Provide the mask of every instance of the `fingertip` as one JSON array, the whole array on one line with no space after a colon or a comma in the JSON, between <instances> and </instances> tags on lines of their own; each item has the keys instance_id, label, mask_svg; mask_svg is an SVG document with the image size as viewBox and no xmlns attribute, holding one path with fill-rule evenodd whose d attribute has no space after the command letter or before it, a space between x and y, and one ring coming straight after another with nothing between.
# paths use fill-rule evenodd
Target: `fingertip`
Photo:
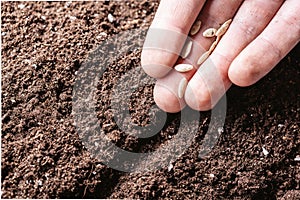
<instances>
[{"instance_id":1,"label":"fingertip","mask_svg":"<svg viewBox=\"0 0 300 200\"><path fill-rule=\"evenodd\" d=\"M239 58L236 58L232 63L228 71L228 76L231 82L238 86L242 87L246 87L251 85L255 83L258 79L257 77L259 76L258 72L251 71L251 65L249 60L249 63L246 63L242 61L241 62Z\"/></svg>"},{"instance_id":2,"label":"fingertip","mask_svg":"<svg viewBox=\"0 0 300 200\"><path fill-rule=\"evenodd\" d=\"M188 85L188 86L185 93L185 101L188 106L195 110L202 111L206 111L212 109L213 106L211 102L211 96L209 90L204 86L205 87L196 88L190 85Z\"/></svg>"},{"instance_id":3,"label":"fingertip","mask_svg":"<svg viewBox=\"0 0 300 200\"><path fill-rule=\"evenodd\" d=\"M166 52L160 52L160 50L155 50L145 49L142 51L141 58L141 64L144 71L150 76L156 78L161 78L165 76L172 70L172 66L175 64L176 58L175 56L170 53Z\"/></svg>"},{"instance_id":4,"label":"fingertip","mask_svg":"<svg viewBox=\"0 0 300 200\"><path fill-rule=\"evenodd\" d=\"M159 84L157 83L154 88L154 100L159 108L161 108L163 111L171 113L175 113L181 111L186 105L183 98L178 98L178 96L169 88L161 84Z\"/></svg>"}]
</instances>

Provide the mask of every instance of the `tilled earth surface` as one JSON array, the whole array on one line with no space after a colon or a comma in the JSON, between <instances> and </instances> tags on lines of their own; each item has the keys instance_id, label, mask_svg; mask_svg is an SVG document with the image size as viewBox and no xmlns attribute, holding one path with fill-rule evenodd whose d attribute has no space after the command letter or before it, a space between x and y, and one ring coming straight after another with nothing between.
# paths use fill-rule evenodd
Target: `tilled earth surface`
<instances>
[{"instance_id":1,"label":"tilled earth surface","mask_svg":"<svg viewBox=\"0 0 300 200\"><path fill-rule=\"evenodd\" d=\"M201 146L210 121L211 112L200 112L198 131L191 146L177 159L162 169L141 173L129 173L121 172L106 166L101 160L93 157L76 129L75 117L72 111L72 94L77 75L91 52L103 42L117 34L128 30L141 29L146 30L150 24L158 5L158 1L103 1L93 2L3 2L1 6L2 74L2 117L1 198L126 198L217 199L221 198L230 199L236 198L249 199L300 199L300 163L294 160L300 153L300 94L299 90L300 80L299 45L268 75L252 87L244 88L232 87L227 94L227 113L223 129L219 129L221 134L215 146L207 157L200 158ZM99 57L98 61L107 64L107 68L98 84L96 94L96 110L98 122L102 127L104 133L118 146L126 150L136 152L146 152L153 151L176 135L181 114L168 114L166 123L158 134L147 139L137 139L121 130L116 124L110 98L113 87L124 73L139 66L140 48L118 56L114 59ZM155 105L152 96L153 84L148 84L135 90L128 102L132 123L144 126L152 120L160 121L147 114L151 107L154 113L162 113ZM106 54L118 54L118 50ZM263 148L268 151L267 155L263 153ZM106 151L107 156L114 153Z\"/></svg>"}]
</instances>

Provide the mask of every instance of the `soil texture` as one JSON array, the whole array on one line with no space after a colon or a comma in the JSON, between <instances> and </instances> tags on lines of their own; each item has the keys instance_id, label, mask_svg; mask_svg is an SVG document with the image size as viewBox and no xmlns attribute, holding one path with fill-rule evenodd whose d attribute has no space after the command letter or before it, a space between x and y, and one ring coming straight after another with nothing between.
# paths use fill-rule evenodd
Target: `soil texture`
<instances>
[{"instance_id":1,"label":"soil texture","mask_svg":"<svg viewBox=\"0 0 300 200\"><path fill-rule=\"evenodd\" d=\"M117 146L128 151L143 153L154 151L176 136L179 128L181 113L165 114L155 105L152 94L154 85L150 83L135 88L125 105L123 101L113 102L120 109L128 106L131 122L144 127L151 122L163 128L155 135L148 138L138 138L128 134L119 127L116 119L122 119L122 115L115 115L112 103L113 89L122 76L127 72L140 66L140 49L134 49L136 44L141 45L145 34L137 35L123 35L133 41L125 45L124 53L120 55L118 50L110 52L100 45L118 34L131 30L146 30L150 25L160 1L133 1L69 2L2 2L1 9L2 97L1 190L1 198L118 198L151 199L165 198L170 199L300 199L300 162L294 159L300 155L300 45L296 46L267 76L251 87L241 88L234 86L227 91L227 108L224 128L220 127L216 124L211 124L219 133L217 142L207 157L199 157L212 116L211 112L200 112L199 126L191 144L177 160L170 161L169 165L158 170L141 173L133 173L118 171L108 166L100 159L93 157L88 145L81 137L89 130L78 130L73 108L73 93L80 71L93 51L106 52L109 56L96 58L97 63L106 64L106 69L97 83L95 94L89 101L95 101L95 110L98 121L105 135ZM106 157L114 156L115 152L102 152ZM161 116L166 116L166 122L161 125ZM77 108L83 112L86 107L82 104ZM97 137L87 140L95 144ZM124 94L120 93L117 99L122 99ZM163 158L157 158L154 162L160 162ZM90 119L86 117L85 122L89 123ZM126 83L121 88L126 89Z\"/></svg>"}]
</instances>

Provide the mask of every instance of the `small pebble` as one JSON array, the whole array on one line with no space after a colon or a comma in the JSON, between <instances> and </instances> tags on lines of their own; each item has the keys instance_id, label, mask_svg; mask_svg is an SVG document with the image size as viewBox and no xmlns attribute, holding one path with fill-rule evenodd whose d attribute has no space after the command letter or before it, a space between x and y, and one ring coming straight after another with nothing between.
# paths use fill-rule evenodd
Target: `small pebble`
<instances>
[{"instance_id":1,"label":"small pebble","mask_svg":"<svg viewBox=\"0 0 300 200\"><path fill-rule=\"evenodd\" d=\"M109 22L111 23L115 20L114 19L113 15L109 13L107 17L108 17Z\"/></svg>"},{"instance_id":2,"label":"small pebble","mask_svg":"<svg viewBox=\"0 0 300 200\"><path fill-rule=\"evenodd\" d=\"M69 18L72 22L73 21L77 19L75 16L69 16Z\"/></svg>"},{"instance_id":3,"label":"small pebble","mask_svg":"<svg viewBox=\"0 0 300 200\"><path fill-rule=\"evenodd\" d=\"M278 124L278 128L282 128L284 125L282 124Z\"/></svg>"},{"instance_id":4,"label":"small pebble","mask_svg":"<svg viewBox=\"0 0 300 200\"><path fill-rule=\"evenodd\" d=\"M215 177L214 174L209 174L209 177L214 178Z\"/></svg>"},{"instance_id":5,"label":"small pebble","mask_svg":"<svg viewBox=\"0 0 300 200\"><path fill-rule=\"evenodd\" d=\"M300 156L298 154L294 159L294 161L300 161Z\"/></svg>"},{"instance_id":6,"label":"small pebble","mask_svg":"<svg viewBox=\"0 0 300 200\"><path fill-rule=\"evenodd\" d=\"M168 167L168 172L170 172L173 168L173 164L171 162Z\"/></svg>"},{"instance_id":7,"label":"small pebble","mask_svg":"<svg viewBox=\"0 0 300 200\"><path fill-rule=\"evenodd\" d=\"M70 6L71 2L72 1L68 1L66 2L64 7L67 8Z\"/></svg>"},{"instance_id":8,"label":"small pebble","mask_svg":"<svg viewBox=\"0 0 300 200\"><path fill-rule=\"evenodd\" d=\"M262 147L263 153L266 157L269 153L264 147Z\"/></svg>"},{"instance_id":9,"label":"small pebble","mask_svg":"<svg viewBox=\"0 0 300 200\"><path fill-rule=\"evenodd\" d=\"M38 180L38 185L41 186L42 185L42 181L40 180Z\"/></svg>"},{"instance_id":10,"label":"small pebble","mask_svg":"<svg viewBox=\"0 0 300 200\"><path fill-rule=\"evenodd\" d=\"M100 33L100 34L96 36L96 39L101 39L107 37L107 33L103 32Z\"/></svg>"},{"instance_id":11,"label":"small pebble","mask_svg":"<svg viewBox=\"0 0 300 200\"><path fill-rule=\"evenodd\" d=\"M219 127L218 130L219 135L220 134L223 133L224 130L223 127Z\"/></svg>"},{"instance_id":12,"label":"small pebble","mask_svg":"<svg viewBox=\"0 0 300 200\"><path fill-rule=\"evenodd\" d=\"M25 5L24 4L20 4L19 3L18 8L21 9L25 8Z\"/></svg>"}]
</instances>

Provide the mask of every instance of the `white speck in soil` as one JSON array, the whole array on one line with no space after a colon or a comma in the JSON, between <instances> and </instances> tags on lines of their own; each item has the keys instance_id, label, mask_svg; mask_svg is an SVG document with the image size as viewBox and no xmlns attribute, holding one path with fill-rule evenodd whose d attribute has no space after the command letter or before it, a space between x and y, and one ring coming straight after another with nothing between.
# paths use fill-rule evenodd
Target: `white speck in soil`
<instances>
[{"instance_id":1,"label":"white speck in soil","mask_svg":"<svg viewBox=\"0 0 300 200\"><path fill-rule=\"evenodd\" d=\"M109 13L107 17L108 17L109 22L111 23L115 20L114 19L113 15Z\"/></svg>"},{"instance_id":2,"label":"white speck in soil","mask_svg":"<svg viewBox=\"0 0 300 200\"><path fill-rule=\"evenodd\" d=\"M220 134L223 133L224 129L223 131L223 127L219 127L218 130L219 135Z\"/></svg>"},{"instance_id":3,"label":"white speck in soil","mask_svg":"<svg viewBox=\"0 0 300 200\"><path fill-rule=\"evenodd\" d=\"M72 22L73 21L77 19L75 16L69 16L69 18Z\"/></svg>"},{"instance_id":4,"label":"white speck in soil","mask_svg":"<svg viewBox=\"0 0 300 200\"><path fill-rule=\"evenodd\" d=\"M168 167L168 172L170 172L173 168L173 164L171 162Z\"/></svg>"},{"instance_id":5,"label":"white speck in soil","mask_svg":"<svg viewBox=\"0 0 300 200\"><path fill-rule=\"evenodd\" d=\"M282 124L278 124L278 128L282 128L284 125Z\"/></svg>"},{"instance_id":6,"label":"white speck in soil","mask_svg":"<svg viewBox=\"0 0 300 200\"><path fill-rule=\"evenodd\" d=\"M300 155L297 155L294 159L294 161L300 161Z\"/></svg>"},{"instance_id":7,"label":"white speck in soil","mask_svg":"<svg viewBox=\"0 0 300 200\"><path fill-rule=\"evenodd\" d=\"M96 39L101 39L107 37L107 33L103 32L100 33L100 34L96 36Z\"/></svg>"},{"instance_id":8,"label":"white speck in soil","mask_svg":"<svg viewBox=\"0 0 300 200\"><path fill-rule=\"evenodd\" d=\"M45 16L41 16L42 19L45 20L46 20L46 17Z\"/></svg>"},{"instance_id":9,"label":"white speck in soil","mask_svg":"<svg viewBox=\"0 0 300 200\"><path fill-rule=\"evenodd\" d=\"M40 180L38 180L38 185L41 186L42 185L42 181Z\"/></svg>"},{"instance_id":10,"label":"white speck in soil","mask_svg":"<svg viewBox=\"0 0 300 200\"><path fill-rule=\"evenodd\" d=\"M214 178L215 177L214 174L209 174L209 177Z\"/></svg>"},{"instance_id":11,"label":"white speck in soil","mask_svg":"<svg viewBox=\"0 0 300 200\"><path fill-rule=\"evenodd\" d=\"M25 8L25 5L24 4L20 4L19 3L18 8L21 9Z\"/></svg>"},{"instance_id":12,"label":"white speck in soil","mask_svg":"<svg viewBox=\"0 0 300 200\"><path fill-rule=\"evenodd\" d=\"M71 2L72 1L68 1L66 2L64 7L67 8L70 6Z\"/></svg>"},{"instance_id":13,"label":"white speck in soil","mask_svg":"<svg viewBox=\"0 0 300 200\"><path fill-rule=\"evenodd\" d=\"M269 153L264 147L262 147L263 153L266 157Z\"/></svg>"},{"instance_id":14,"label":"white speck in soil","mask_svg":"<svg viewBox=\"0 0 300 200\"><path fill-rule=\"evenodd\" d=\"M32 63L30 62L32 61L28 59L24 59L24 62L28 64Z\"/></svg>"}]
</instances>

